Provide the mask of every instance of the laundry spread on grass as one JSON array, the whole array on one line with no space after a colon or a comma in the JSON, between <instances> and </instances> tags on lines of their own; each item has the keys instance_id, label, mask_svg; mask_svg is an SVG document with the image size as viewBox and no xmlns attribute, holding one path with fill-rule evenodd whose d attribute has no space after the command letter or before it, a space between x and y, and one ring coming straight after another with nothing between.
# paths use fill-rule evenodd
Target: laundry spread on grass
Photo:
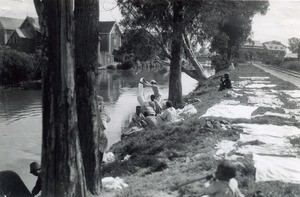
<instances>
[{"instance_id":1,"label":"laundry spread on grass","mask_svg":"<svg viewBox=\"0 0 300 197\"><path fill-rule=\"evenodd\" d=\"M251 114L258 108L254 106L236 105L231 105L217 104L207 110L207 112L201 117L221 117L231 119L243 118L246 119L251 119Z\"/></svg>"},{"instance_id":2,"label":"laundry spread on grass","mask_svg":"<svg viewBox=\"0 0 300 197\"><path fill-rule=\"evenodd\" d=\"M255 81L260 80L261 81L271 79L268 77L263 77L254 76L250 77L239 77L240 79L249 80Z\"/></svg>"},{"instance_id":3,"label":"laundry spread on grass","mask_svg":"<svg viewBox=\"0 0 300 197\"><path fill-rule=\"evenodd\" d=\"M279 107L285 104L276 96L274 95L261 95L259 96L249 96L248 99L248 103L250 104L254 104L255 106L268 107Z\"/></svg>"},{"instance_id":4,"label":"laundry spread on grass","mask_svg":"<svg viewBox=\"0 0 300 197\"><path fill-rule=\"evenodd\" d=\"M253 159L255 164L256 172L255 179L256 177L256 182L265 181L281 181L287 183L289 183L300 184L300 158L286 157L264 156L253 154Z\"/></svg>"},{"instance_id":5,"label":"laundry spread on grass","mask_svg":"<svg viewBox=\"0 0 300 197\"><path fill-rule=\"evenodd\" d=\"M252 84L244 86L247 88L254 88L252 89L258 88L256 89L263 88L268 88L275 87L278 85L272 84Z\"/></svg>"}]
</instances>

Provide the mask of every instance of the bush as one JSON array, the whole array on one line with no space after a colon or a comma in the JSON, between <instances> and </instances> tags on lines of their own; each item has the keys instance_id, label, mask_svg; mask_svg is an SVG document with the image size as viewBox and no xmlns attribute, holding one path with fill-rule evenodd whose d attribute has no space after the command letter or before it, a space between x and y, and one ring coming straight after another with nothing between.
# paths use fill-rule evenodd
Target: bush
<instances>
[{"instance_id":1,"label":"bush","mask_svg":"<svg viewBox=\"0 0 300 197\"><path fill-rule=\"evenodd\" d=\"M300 61L289 61L291 62L286 62L283 66L284 68L296 71L300 71Z\"/></svg>"},{"instance_id":2,"label":"bush","mask_svg":"<svg viewBox=\"0 0 300 197\"><path fill-rule=\"evenodd\" d=\"M24 81L32 80L41 79L41 67L43 63L43 62L42 58L38 55L28 54L7 48L1 48L0 51L0 83L4 85L13 84L17 84Z\"/></svg>"},{"instance_id":3,"label":"bush","mask_svg":"<svg viewBox=\"0 0 300 197\"><path fill-rule=\"evenodd\" d=\"M229 66L229 61L225 58L219 55L214 55L216 56L212 56L212 58L211 63L216 70L216 72L217 72L226 68Z\"/></svg>"}]
</instances>

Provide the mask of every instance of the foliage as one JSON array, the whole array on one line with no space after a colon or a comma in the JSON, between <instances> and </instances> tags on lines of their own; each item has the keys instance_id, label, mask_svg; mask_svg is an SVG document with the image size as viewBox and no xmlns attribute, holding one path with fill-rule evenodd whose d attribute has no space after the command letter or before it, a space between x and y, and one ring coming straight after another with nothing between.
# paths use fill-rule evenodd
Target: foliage
<instances>
[{"instance_id":1,"label":"foliage","mask_svg":"<svg viewBox=\"0 0 300 197\"><path fill-rule=\"evenodd\" d=\"M300 39L295 37L291 37L293 38L288 39L288 45L289 45L288 47L289 49L292 53L296 53L298 49L298 47L300 43Z\"/></svg>"},{"instance_id":2,"label":"foliage","mask_svg":"<svg viewBox=\"0 0 300 197\"><path fill-rule=\"evenodd\" d=\"M144 61L153 59L155 56L159 51L159 47L155 41L147 34L142 30L140 29L128 29L130 30L125 30L125 31L122 36L122 46L120 49L120 53L123 54L132 53L134 56L134 60Z\"/></svg>"},{"instance_id":3,"label":"foliage","mask_svg":"<svg viewBox=\"0 0 300 197\"><path fill-rule=\"evenodd\" d=\"M228 67L229 63L230 63L226 57L219 55L216 55L212 56L212 58L211 63L216 70L217 72L224 69Z\"/></svg>"},{"instance_id":4,"label":"foliage","mask_svg":"<svg viewBox=\"0 0 300 197\"><path fill-rule=\"evenodd\" d=\"M284 63L283 66L284 68L300 72L300 61L291 61Z\"/></svg>"},{"instance_id":5,"label":"foliage","mask_svg":"<svg viewBox=\"0 0 300 197\"><path fill-rule=\"evenodd\" d=\"M0 63L0 83L5 85L10 84L16 84L23 81L41 79L41 68L44 62L43 58L38 54L32 55L33 54L28 54L7 48L1 48L0 51L1 62Z\"/></svg>"}]
</instances>

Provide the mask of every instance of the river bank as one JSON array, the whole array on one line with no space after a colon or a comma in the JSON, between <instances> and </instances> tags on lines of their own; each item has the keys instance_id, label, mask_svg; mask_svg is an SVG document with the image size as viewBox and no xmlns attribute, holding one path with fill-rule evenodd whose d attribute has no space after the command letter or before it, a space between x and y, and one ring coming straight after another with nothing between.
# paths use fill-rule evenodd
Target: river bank
<instances>
[{"instance_id":1,"label":"river bank","mask_svg":"<svg viewBox=\"0 0 300 197\"><path fill-rule=\"evenodd\" d=\"M283 90L298 90L294 85L279 79L249 64L240 64L234 70L229 72L234 88L234 93L222 92L217 92L222 72L202 84L192 93L185 98L186 102L194 105L198 112L185 120L184 122L171 128L163 128L134 135L125 139L111 147L111 151L116 155L117 161L103 166L103 177L121 177L130 187L117 192L108 192L107 195L114 196L196 196L204 182L197 182L183 187L174 192L169 189L176 184L197 177L205 176L214 173L219 161L224 158L230 158L239 165L236 179L238 180L240 189L245 196L251 196L255 191L260 190L268 196L300 196L299 185L274 181L255 182L256 171L252 153L243 153L239 150L234 150L229 146L231 142L238 143L235 147L243 148L247 145L259 145L264 142L255 140L242 143L240 138L245 129L240 127L239 123L262 125L288 126L299 128L298 117L284 112L283 109L295 110L300 108L297 103L297 99L288 96ZM218 116L210 114L212 107L224 100L232 103L237 102L241 105L251 107L252 111L248 117L246 111L223 114ZM268 97L267 91L282 92L276 97ZM299 150L297 138L293 138L295 150ZM131 155L128 160L122 161L126 155ZM259 91L263 96L255 96ZM277 114L284 114L289 116L281 116ZM223 147L221 142L227 142ZM279 100L281 105L275 102ZM234 105L233 109L239 106ZM229 116L237 115L233 118ZM248 78L253 76L257 78Z\"/></svg>"}]
</instances>

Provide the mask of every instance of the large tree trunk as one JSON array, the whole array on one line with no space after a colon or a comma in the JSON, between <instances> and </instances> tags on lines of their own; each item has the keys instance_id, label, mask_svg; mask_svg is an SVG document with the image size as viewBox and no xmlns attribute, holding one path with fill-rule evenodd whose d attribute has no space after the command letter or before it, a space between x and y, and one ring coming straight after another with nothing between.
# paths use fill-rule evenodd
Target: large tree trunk
<instances>
[{"instance_id":1,"label":"large tree trunk","mask_svg":"<svg viewBox=\"0 0 300 197\"><path fill-rule=\"evenodd\" d=\"M182 2L178 1L174 1L173 6L173 34L172 43L171 56L169 84L169 100L171 100L176 108L181 107L183 104L182 94L181 73L181 68L180 64L182 45L182 35L183 31L182 26L183 15L182 17L183 7Z\"/></svg>"},{"instance_id":2,"label":"large tree trunk","mask_svg":"<svg viewBox=\"0 0 300 197\"><path fill-rule=\"evenodd\" d=\"M100 135L100 129L97 117L98 110L96 100L96 81L98 65L97 63L98 55L98 47L99 39L98 34L99 12L99 0L75 0L75 49L76 71L76 83L77 103L78 121L79 135L84 164L87 187L92 194L99 194L101 187L101 167L99 148L99 137L105 137L105 135Z\"/></svg>"},{"instance_id":3,"label":"large tree trunk","mask_svg":"<svg viewBox=\"0 0 300 197\"><path fill-rule=\"evenodd\" d=\"M76 103L76 99L74 77L74 60L73 56L74 52L73 47L73 0L49 0L45 2L45 18L48 31L43 32L48 36L46 44L47 50L47 55L49 60L43 72L43 117L42 121L43 125L42 150L42 196L52 197L75 196L82 197L86 196L86 190L84 174L79 143L77 123Z\"/></svg>"}]
</instances>

